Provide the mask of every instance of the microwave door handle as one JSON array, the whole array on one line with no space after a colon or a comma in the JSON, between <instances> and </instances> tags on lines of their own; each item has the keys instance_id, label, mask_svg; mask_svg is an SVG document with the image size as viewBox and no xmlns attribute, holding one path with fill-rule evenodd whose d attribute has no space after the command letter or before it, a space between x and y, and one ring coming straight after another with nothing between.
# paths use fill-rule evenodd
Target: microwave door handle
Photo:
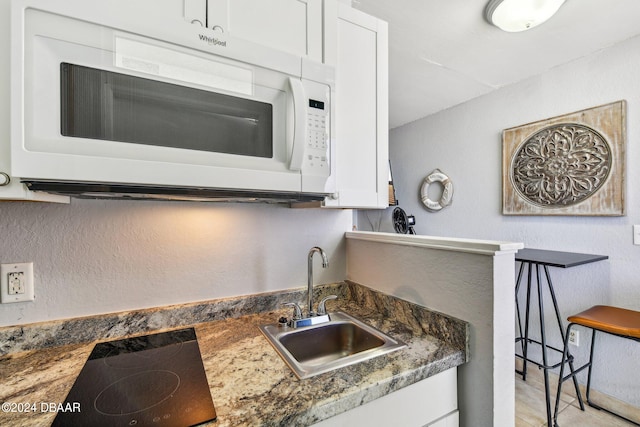
<instances>
[{"instance_id":1,"label":"microwave door handle","mask_svg":"<svg viewBox=\"0 0 640 427\"><path fill-rule=\"evenodd\" d=\"M302 82L298 79L289 77L289 83L293 100L294 120L294 127L292 149L289 166L289 170L296 171L301 170L305 149L306 123L306 118L305 91Z\"/></svg>"}]
</instances>

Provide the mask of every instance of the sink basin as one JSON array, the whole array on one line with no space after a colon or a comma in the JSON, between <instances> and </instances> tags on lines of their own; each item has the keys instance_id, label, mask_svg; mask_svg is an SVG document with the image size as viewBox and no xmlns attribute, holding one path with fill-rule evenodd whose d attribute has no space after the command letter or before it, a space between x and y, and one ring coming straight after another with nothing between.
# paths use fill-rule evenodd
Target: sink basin
<instances>
[{"instance_id":1,"label":"sink basin","mask_svg":"<svg viewBox=\"0 0 640 427\"><path fill-rule=\"evenodd\" d=\"M406 347L401 341L392 338L378 330L343 312L330 313L330 322L309 326L294 328L278 324L264 325L260 326L261 331L298 378L306 378L360 362Z\"/></svg>"}]
</instances>

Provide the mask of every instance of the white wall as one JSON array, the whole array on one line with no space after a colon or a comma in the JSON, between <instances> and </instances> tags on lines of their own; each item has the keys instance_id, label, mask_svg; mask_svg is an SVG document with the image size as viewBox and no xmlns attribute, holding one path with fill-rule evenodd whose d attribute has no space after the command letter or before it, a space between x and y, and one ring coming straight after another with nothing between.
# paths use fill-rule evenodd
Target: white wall
<instances>
[{"instance_id":1,"label":"white wall","mask_svg":"<svg viewBox=\"0 0 640 427\"><path fill-rule=\"evenodd\" d=\"M313 245L321 246L331 259L329 269L322 269L316 258L315 283L327 283L343 280L346 274L344 232L351 229L352 214L350 210L293 209L268 205L127 201L73 200L71 205L24 202L0 202L0 263L34 262L36 301L0 305L0 326L23 324L40 321L158 306L305 286L307 274L307 252Z\"/></svg>"},{"instance_id":2,"label":"white wall","mask_svg":"<svg viewBox=\"0 0 640 427\"><path fill-rule=\"evenodd\" d=\"M418 234L451 236L524 242L527 247L604 254L610 257L608 261L564 270L555 268L551 270L563 318L596 304L608 304L640 310L640 246L632 246L632 224L640 224L640 139L640 36L590 56L461 105L393 130L390 136L390 154L398 199L407 213L416 215ZM627 120L628 125L626 217L518 217L501 215L502 146L500 133L504 129L616 101L626 99L628 103ZM640 371L636 362L640 359L640 344L603 336L596 351L597 370L594 376L594 388L640 407ZM439 213L429 213L422 206L417 195L422 181L434 168L439 168L453 180L455 191L452 205ZM358 218L359 230L372 229L364 212ZM389 216L392 208L383 213L382 230L389 229ZM586 357L586 340L581 336L583 345L578 349L579 356ZM559 333L554 329L550 340L560 345ZM367 212L372 223L377 224L377 212ZM553 313L548 312L545 317L551 322ZM613 363L603 364L603 358Z\"/></svg>"}]
</instances>

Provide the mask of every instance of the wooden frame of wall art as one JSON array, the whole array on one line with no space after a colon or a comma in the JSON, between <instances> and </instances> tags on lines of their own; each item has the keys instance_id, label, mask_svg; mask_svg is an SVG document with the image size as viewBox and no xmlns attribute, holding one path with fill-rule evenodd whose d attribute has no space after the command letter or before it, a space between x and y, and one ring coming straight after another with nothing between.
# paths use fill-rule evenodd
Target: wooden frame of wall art
<instances>
[{"instance_id":1,"label":"wooden frame of wall art","mask_svg":"<svg viewBox=\"0 0 640 427\"><path fill-rule=\"evenodd\" d=\"M504 130L502 134L503 150L503 215L621 216L625 215L625 162L626 140L626 100L616 102Z\"/></svg>"}]
</instances>

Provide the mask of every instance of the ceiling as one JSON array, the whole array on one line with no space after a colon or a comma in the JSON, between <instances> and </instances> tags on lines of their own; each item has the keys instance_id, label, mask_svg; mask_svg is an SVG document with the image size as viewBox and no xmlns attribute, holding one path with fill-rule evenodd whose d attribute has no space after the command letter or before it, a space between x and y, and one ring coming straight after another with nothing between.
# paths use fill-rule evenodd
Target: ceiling
<instances>
[{"instance_id":1,"label":"ceiling","mask_svg":"<svg viewBox=\"0 0 640 427\"><path fill-rule=\"evenodd\" d=\"M558 65L569 62L616 43L640 34L640 0L567 0L555 16L545 23L528 31L517 33L506 33L484 21L484 9L489 0L352 0L352 7L389 22L389 87L390 127L394 128L469 100L502 87L544 72Z\"/></svg>"}]
</instances>

